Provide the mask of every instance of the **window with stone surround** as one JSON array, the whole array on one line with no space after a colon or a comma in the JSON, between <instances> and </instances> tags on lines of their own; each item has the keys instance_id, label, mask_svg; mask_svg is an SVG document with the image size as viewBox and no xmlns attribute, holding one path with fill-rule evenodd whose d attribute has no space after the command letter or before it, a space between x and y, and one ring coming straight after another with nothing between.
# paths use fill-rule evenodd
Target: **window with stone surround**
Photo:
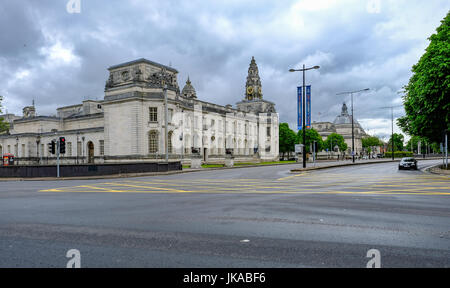
<instances>
[{"instance_id":1,"label":"window with stone surround","mask_svg":"<svg viewBox=\"0 0 450 288\"><path fill-rule=\"evenodd\" d=\"M168 136L168 153L171 154L173 153L173 149L172 142L173 131L169 131Z\"/></svg>"},{"instance_id":2,"label":"window with stone surround","mask_svg":"<svg viewBox=\"0 0 450 288\"><path fill-rule=\"evenodd\" d=\"M271 135L271 128L269 125L267 128L267 137L270 137Z\"/></svg>"},{"instance_id":3,"label":"window with stone surround","mask_svg":"<svg viewBox=\"0 0 450 288\"><path fill-rule=\"evenodd\" d=\"M67 145L67 156L70 157L72 156L72 142L68 142Z\"/></svg>"},{"instance_id":4,"label":"window with stone surround","mask_svg":"<svg viewBox=\"0 0 450 288\"><path fill-rule=\"evenodd\" d=\"M158 120L158 111L157 107L149 107L149 122L157 122Z\"/></svg>"},{"instance_id":5,"label":"window with stone surround","mask_svg":"<svg viewBox=\"0 0 450 288\"><path fill-rule=\"evenodd\" d=\"M172 123L173 113L173 109L169 108L168 111L168 123Z\"/></svg>"},{"instance_id":6,"label":"window with stone surround","mask_svg":"<svg viewBox=\"0 0 450 288\"><path fill-rule=\"evenodd\" d=\"M153 154L158 152L158 132L153 130L154 131L150 131L149 134L148 150L150 154Z\"/></svg>"},{"instance_id":7,"label":"window with stone surround","mask_svg":"<svg viewBox=\"0 0 450 288\"><path fill-rule=\"evenodd\" d=\"M104 154L104 140L99 140L100 154L102 157Z\"/></svg>"}]
</instances>

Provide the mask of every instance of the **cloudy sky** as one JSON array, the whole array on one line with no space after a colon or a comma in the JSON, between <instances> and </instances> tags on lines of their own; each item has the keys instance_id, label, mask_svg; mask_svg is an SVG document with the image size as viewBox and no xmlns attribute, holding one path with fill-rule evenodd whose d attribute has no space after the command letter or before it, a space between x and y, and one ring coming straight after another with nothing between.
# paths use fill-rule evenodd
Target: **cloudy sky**
<instances>
[{"instance_id":1,"label":"cloudy sky","mask_svg":"<svg viewBox=\"0 0 450 288\"><path fill-rule=\"evenodd\" d=\"M189 74L200 99L220 104L234 104L244 97L247 70L252 56L256 58L262 82L264 98L275 103L282 122L289 122L292 129L296 129L296 86L300 85L301 73L288 73L289 68L300 68L304 63L308 66L320 65L322 69L307 72L307 84L312 85L312 103L313 121L333 121L345 100L349 104L349 96L335 96L339 92L370 88L371 92L354 96L355 116L368 133L382 137L390 133L390 111L379 107L401 104L401 95L397 93L408 81L412 64L416 63L429 43L427 39L435 30L450 9L450 2L446 0L305 0L292 1L236 0L217 1L81 0L81 13L67 13L67 3L75 0L3 0L0 9L0 93L3 97L3 110L20 115L23 107L35 101L38 115L54 115L56 107L80 103L84 99L102 99L105 82L108 78L107 67L139 58L144 58L174 67L180 72L178 80L182 88ZM404 111L399 107L393 115L398 118Z\"/></svg>"}]
</instances>

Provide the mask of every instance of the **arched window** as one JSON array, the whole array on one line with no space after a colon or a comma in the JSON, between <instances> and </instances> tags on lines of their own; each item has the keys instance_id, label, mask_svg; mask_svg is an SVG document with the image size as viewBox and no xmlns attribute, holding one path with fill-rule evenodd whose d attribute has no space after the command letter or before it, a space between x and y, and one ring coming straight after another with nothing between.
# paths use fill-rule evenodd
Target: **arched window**
<instances>
[{"instance_id":1,"label":"arched window","mask_svg":"<svg viewBox=\"0 0 450 288\"><path fill-rule=\"evenodd\" d=\"M149 133L148 146L148 150L150 154L153 154L158 152L158 132L156 131L150 131Z\"/></svg>"}]
</instances>

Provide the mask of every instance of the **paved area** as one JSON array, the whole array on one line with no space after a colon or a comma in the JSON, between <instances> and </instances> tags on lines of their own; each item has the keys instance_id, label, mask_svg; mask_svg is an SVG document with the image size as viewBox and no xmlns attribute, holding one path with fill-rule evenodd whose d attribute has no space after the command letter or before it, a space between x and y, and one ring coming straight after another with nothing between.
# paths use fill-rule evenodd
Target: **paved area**
<instances>
[{"instance_id":1,"label":"paved area","mask_svg":"<svg viewBox=\"0 0 450 288\"><path fill-rule=\"evenodd\" d=\"M0 267L65 267L68 260L65 256L68 249L80 249L82 267L365 267L368 260L365 255L369 249L379 249L382 267L450 267L450 177L416 171L398 171L396 163L382 163L303 172L298 174L289 173L299 164L290 165L209 171L150 177L100 180L37 181L3 182L0 191ZM440 161L418 161L421 169Z\"/></svg>"}]
</instances>

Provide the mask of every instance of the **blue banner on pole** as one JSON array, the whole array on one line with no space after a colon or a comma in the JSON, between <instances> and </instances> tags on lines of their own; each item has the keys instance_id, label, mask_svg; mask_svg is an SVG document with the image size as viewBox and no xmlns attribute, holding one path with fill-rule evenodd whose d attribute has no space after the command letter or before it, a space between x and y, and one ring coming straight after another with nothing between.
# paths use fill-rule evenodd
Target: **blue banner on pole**
<instances>
[{"instance_id":1,"label":"blue banner on pole","mask_svg":"<svg viewBox=\"0 0 450 288\"><path fill-rule=\"evenodd\" d=\"M306 86L306 120L306 128L309 129L311 128L311 86Z\"/></svg>"},{"instance_id":2,"label":"blue banner on pole","mask_svg":"<svg viewBox=\"0 0 450 288\"><path fill-rule=\"evenodd\" d=\"M302 87L297 87L297 116L298 130L302 130Z\"/></svg>"}]
</instances>

